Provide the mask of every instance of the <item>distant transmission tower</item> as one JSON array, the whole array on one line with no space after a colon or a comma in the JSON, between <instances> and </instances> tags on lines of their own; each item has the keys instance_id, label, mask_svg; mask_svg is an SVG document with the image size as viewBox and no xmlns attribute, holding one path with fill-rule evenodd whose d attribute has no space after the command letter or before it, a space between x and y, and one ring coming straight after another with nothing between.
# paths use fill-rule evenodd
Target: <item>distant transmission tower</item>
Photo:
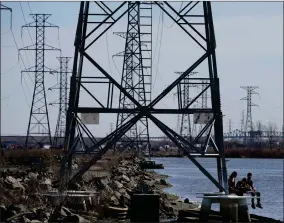
<instances>
[{"instance_id":1,"label":"distant transmission tower","mask_svg":"<svg viewBox=\"0 0 284 223\"><path fill-rule=\"evenodd\" d=\"M241 122L241 127L240 128L241 132L244 132L245 119L245 115L244 110L242 110L240 124Z\"/></svg>"},{"instance_id":2,"label":"distant transmission tower","mask_svg":"<svg viewBox=\"0 0 284 223\"><path fill-rule=\"evenodd\" d=\"M25 146L38 147L36 146L42 147L46 143L50 145L52 144L51 137L49 119L46 99L46 95L44 81L44 73L53 71L45 66L45 50L61 50L54 47L45 44L45 28L60 28L46 21L52 14L31 14L34 20L34 22L29 23L21 27L31 27L36 28L36 43L33 45L25 47L19 50L34 50L36 55L35 60L35 66L21 72L31 72L35 73L35 80L33 96L31 107L26 139ZM35 136L42 136L40 137L33 137Z\"/></svg>"},{"instance_id":3,"label":"distant transmission tower","mask_svg":"<svg viewBox=\"0 0 284 223\"><path fill-rule=\"evenodd\" d=\"M201 95L202 107L203 108L208 108L208 103L207 105L208 97L208 92L206 91ZM205 89L209 82L205 80L203 80L202 83L201 88L202 86L202 91Z\"/></svg>"},{"instance_id":4,"label":"distant transmission tower","mask_svg":"<svg viewBox=\"0 0 284 223\"><path fill-rule=\"evenodd\" d=\"M127 32L117 32L114 34L126 39L125 50L122 52L115 55L124 57L122 78L121 83L122 87L143 106L148 105L151 101L152 64L152 3L146 3L128 2L128 23ZM139 122L130 129L122 139L122 142L126 143L125 147L129 146L138 149L141 145L143 150L148 150L150 157L150 144L149 137L148 118L142 117ZM132 101L121 92L120 91L119 102L119 108L126 109L134 109L135 105ZM135 116L129 116L129 114L123 113L118 113L116 127L117 129L123 125L127 121ZM138 123L141 124L140 132L138 128Z\"/></svg>"},{"instance_id":5,"label":"distant transmission tower","mask_svg":"<svg viewBox=\"0 0 284 223\"><path fill-rule=\"evenodd\" d=\"M189 76L191 76L197 73L198 72L193 72L189 74L187 78L186 78L179 84L177 88L178 90L177 94L180 99L181 103L181 108L186 108L192 100L190 97L190 89L191 85ZM179 116L178 119L179 122L180 120L180 135L189 140L190 142L192 138L192 130L191 123L190 114L181 114L181 120ZM174 72L179 75L183 74L183 72Z\"/></svg>"},{"instance_id":6,"label":"distant transmission tower","mask_svg":"<svg viewBox=\"0 0 284 223\"><path fill-rule=\"evenodd\" d=\"M228 122L229 127L228 125L229 129L229 133L233 132L232 131L232 121L233 120L229 119L229 124Z\"/></svg>"},{"instance_id":7,"label":"distant transmission tower","mask_svg":"<svg viewBox=\"0 0 284 223\"><path fill-rule=\"evenodd\" d=\"M254 90L260 87L256 86L241 86L241 88L246 90L247 92L247 97L241 98L241 100L246 100L247 102L247 111L245 125L245 130L244 128L245 136L245 141L247 144L247 136L246 138L247 133L251 133L253 130L252 112L251 107L254 106L259 106L252 102L252 94L258 94L258 93L254 91Z\"/></svg>"},{"instance_id":8,"label":"distant transmission tower","mask_svg":"<svg viewBox=\"0 0 284 223\"><path fill-rule=\"evenodd\" d=\"M58 59L60 63L60 67L59 76L60 74L59 84L56 85L48 89L51 90L59 89L59 96L58 100L52 103L49 104L51 105L58 104L59 106L59 110L56 128L52 146L55 147L63 146L66 129L66 120L68 105L68 73L72 73L68 68L68 62L70 61L71 57L60 57L56 58Z\"/></svg>"}]
</instances>

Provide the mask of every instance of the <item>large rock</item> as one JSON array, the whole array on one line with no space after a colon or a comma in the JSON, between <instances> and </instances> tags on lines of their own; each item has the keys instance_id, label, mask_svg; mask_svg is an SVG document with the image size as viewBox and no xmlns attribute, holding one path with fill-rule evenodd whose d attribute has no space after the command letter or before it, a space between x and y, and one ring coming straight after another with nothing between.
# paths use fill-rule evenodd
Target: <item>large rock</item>
<instances>
[{"instance_id":1,"label":"large rock","mask_svg":"<svg viewBox=\"0 0 284 223\"><path fill-rule=\"evenodd\" d=\"M123 184L119 183L121 182L115 181L113 183L115 188L118 189L123 188Z\"/></svg>"},{"instance_id":2,"label":"large rock","mask_svg":"<svg viewBox=\"0 0 284 223\"><path fill-rule=\"evenodd\" d=\"M24 190L25 188L23 186L18 180L11 176L7 176L9 177L6 177L5 182L9 190L10 189L18 189L16 188L22 189Z\"/></svg>"},{"instance_id":3,"label":"large rock","mask_svg":"<svg viewBox=\"0 0 284 223\"><path fill-rule=\"evenodd\" d=\"M9 206L10 211L11 210L14 210L18 213L25 212L27 210L26 206L25 206L22 204L15 204L17 205L13 205Z\"/></svg>"},{"instance_id":4,"label":"large rock","mask_svg":"<svg viewBox=\"0 0 284 223\"><path fill-rule=\"evenodd\" d=\"M41 190L46 191L48 191L52 189L52 184L51 180L47 178L48 179L45 179L42 183L41 181L40 186Z\"/></svg>"},{"instance_id":5,"label":"large rock","mask_svg":"<svg viewBox=\"0 0 284 223\"><path fill-rule=\"evenodd\" d=\"M130 182L130 180L126 175L122 175L121 179L127 182Z\"/></svg>"},{"instance_id":6,"label":"large rock","mask_svg":"<svg viewBox=\"0 0 284 223\"><path fill-rule=\"evenodd\" d=\"M33 180L37 180L39 174L38 173L30 172L28 175L29 178Z\"/></svg>"},{"instance_id":7,"label":"large rock","mask_svg":"<svg viewBox=\"0 0 284 223\"><path fill-rule=\"evenodd\" d=\"M184 201L184 203L189 203L189 199L187 197Z\"/></svg>"},{"instance_id":8,"label":"large rock","mask_svg":"<svg viewBox=\"0 0 284 223\"><path fill-rule=\"evenodd\" d=\"M165 179L160 179L160 183L163 185L168 185L168 184Z\"/></svg>"},{"instance_id":9,"label":"large rock","mask_svg":"<svg viewBox=\"0 0 284 223\"><path fill-rule=\"evenodd\" d=\"M113 195L110 199L110 202L114 205L119 205L119 203L118 199L114 196Z\"/></svg>"},{"instance_id":10,"label":"large rock","mask_svg":"<svg viewBox=\"0 0 284 223\"><path fill-rule=\"evenodd\" d=\"M109 180L106 178L102 178L104 179L100 179L100 183L104 188L109 184Z\"/></svg>"},{"instance_id":11,"label":"large rock","mask_svg":"<svg viewBox=\"0 0 284 223\"><path fill-rule=\"evenodd\" d=\"M126 192L127 191L123 188L122 188L117 191L121 194L125 194Z\"/></svg>"},{"instance_id":12,"label":"large rock","mask_svg":"<svg viewBox=\"0 0 284 223\"><path fill-rule=\"evenodd\" d=\"M117 199L120 199L121 195L118 191L115 191L114 194Z\"/></svg>"},{"instance_id":13,"label":"large rock","mask_svg":"<svg viewBox=\"0 0 284 223\"><path fill-rule=\"evenodd\" d=\"M112 195L113 193L113 191L111 187L107 185L103 191L101 192L104 194L108 195Z\"/></svg>"},{"instance_id":14,"label":"large rock","mask_svg":"<svg viewBox=\"0 0 284 223\"><path fill-rule=\"evenodd\" d=\"M23 221L26 223L27 223L31 222L31 220L24 216L23 217Z\"/></svg>"},{"instance_id":15,"label":"large rock","mask_svg":"<svg viewBox=\"0 0 284 223\"><path fill-rule=\"evenodd\" d=\"M129 200L131 199L131 196L127 193L125 193L121 195L123 196L123 197Z\"/></svg>"},{"instance_id":16,"label":"large rock","mask_svg":"<svg viewBox=\"0 0 284 223\"><path fill-rule=\"evenodd\" d=\"M137 185L134 180L134 179L130 181L127 185L128 188L130 189L134 189Z\"/></svg>"}]
</instances>

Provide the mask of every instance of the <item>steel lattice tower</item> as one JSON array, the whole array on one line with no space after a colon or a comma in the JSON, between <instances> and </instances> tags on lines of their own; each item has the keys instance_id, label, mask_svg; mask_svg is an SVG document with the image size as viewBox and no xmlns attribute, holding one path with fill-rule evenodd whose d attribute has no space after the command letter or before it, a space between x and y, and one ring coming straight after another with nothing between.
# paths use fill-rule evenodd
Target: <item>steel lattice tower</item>
<instances>
[{"instance_id":1,"label":"steel lattice tower","mask_svg":"<svg viewBox=\"0 0 284 223\"><path fill-rule=\"evenodd\" d=\"M119 53L114 56L124 56L121 85L126 91L142 105L145 106L151 101L151 89L152 57L151 59L152 51L152 4L150 3L128 2L128 18L127 33L121 32L115 34L126 39L124 52ZM148 118L140 118L140 125L138 129L138 123L133 126L124 136L122 142L125 147L130 147L138 149L142 146L142 150L148 149L149 155L150 157L150 144L149 137ZM120 92L119 101L119 108L124 109L135 109L135 104L130 99ZM126 121L134 117L126 113L119 113L117 116L116 128L118 128L126 122Z\"/></svg>"},{"instance_id":2,"label":"steel lattice tower","mask_svg":"<svg viewBox=\"0 0 284 223\"><path fill-rule=\"evenodd\" d=\"M258 94L258 93L254 91L254 90L260 87L256 86L241 86L241 88L246 90L247 92L247 97L241 98L241 100L246 100L247 102L247 107L246 111L247 111L245 123L245 127L244 129L245 135L251 135L251 134L253 130L252 112L252 106L259 106L252 102L252 94ZM245 143L247 143L247 140L245 136Z\"/></svg>"},{"instance_id":3,"label":"steel lattice tower","mask_svg":"<svg viewBox=\"0 0 284 223\"><path fill-rule=\"evenodd\" d=\"M34 20L34 22L29 23L21 27L31 27L36 28L36 43L33 45L25 47L19 50L31 50L35 51L35 66L21 72L33 72L35 75L35 79L33 97L31 107L29 120L26 140L25 145L27 147L29 146L34 147L41 146L45 143L52 144L51 137L49 119L46 99L46 95L44 81L44 76L46 72L52 72L53 70L45 66L45 50L60 50L45 43L45 28L60 28L46 21L52 14L31 14ZM36 138L33 136L37 136Z\"/></svg>"},{"instance_id":4,"label":"steel lattice tower","mask_svg":"<svg viewBox=\"0 0 284 223\"><path fill-rule=\"evenodd\" d=\"M188 35L194 43L198 45L202 51L196 60L189 62L188 68L169 85L161 90L160 94L153 99L150 103L145 106L135 98L102 67L91 54L95 52L89 48L114 25L120 19L140 3L138 2L132 3L130 7L127 2L116 2L116 5L108 3L108 5L102 2L96 2L91 4L97 4L96 10L89 12L89 10L93 10L90 6L91 2L81 2L76 34L74 60L70 91L66 132L68 137L64 146L67 151L62 163L62 181L65 185L74 182L92 166L121 138L134 126L143 118L148 118L179 148L220 191L225 191L228 195L227 175L227 171L224 152L223 137L223 117L221 109L220 91L215 52L216 44L211 6L211 2L197 2L191 6L192 2L187 3L180 11L176 10L173 5L165 1L162 5L157 2L154 2L164 13L174 21L176 25ZM187 106L183 108L180 99L176 107L166 108L159 108L161 101L173 91L176 87L203 63L207 65L206 78L190 78L200 85L202 80L208 80L208 85L199 94L195 96ZM79 117L80 112L81 114L92 113L104 114L115 113L113 114L126 113L132 117L107 136L97 141L93 135L81 121ZM194 114L196 122L207 123L191 143L155 116L159 114ZM93 99L87 107L79 103L80 99L80 90L84 85L84 80L83 61L88 61L100 72L95 72L87 78L93 78L92 85L98 84L109 84L108 93L104 99L97 99L96 95L92 94ZM80 137L80 133L79 128L87 134L92 143L83 149L85 153L93 153L92 157L82 168L78 169L76 173L71 172L72 157L77 153L75 149ZM118 90L134 104L136 108L120 108L112 104L113 93L113 89ZM217 173L218 179L211 175L194 157L208 157L216 159ZM210 108L192 108L194 104L207 89L211 94L211 104ZM209 130L205 143L199 148L196 142L200 139L207 130ZM207 149L210 142L214 151L209 154ZM199 31L195 28L197 25L203 27L203 32ZM201 22L187 21L193 17ZM89 21L89 17L96 19L97 22ZM104 13L97 13L98 9L103 9ZM214 130L214 136L210 135L213 128ZM190 33L192 32L196 33L194 38ZM104 83L98 81L99 78L103 79ZM92 28L91 23L96 25ZM96 101L96 106L92 103Z\"/></svg>"},{"instance_id":5,"label":"steel lattice tower","mask_svg":"<svg viewBox=\"0 0 284 223\"><path fill-rule=\"evenodd\" d=\"M71 73L68 68L68 62L70 61L71 57L60 57L56 58L58 59L60 63L59 80L59 84L56 85L48 89L51 90L59 90L59 96L58 100L52 103L49 104L52 105L58 104L59 106L59 110L56 128L52 146L55 147L59 147L63 146L66 129L66 121L68 105L68 74Z\"/></svg>"},{"instance_id":6,"label":"steel lattice tower","mask_svg":"<svg viewBox=\"0 0 284 223\"><path fill-rule=\"evenodd\" d=\"M190 98L190 89L191 85L190 82L190 78L185 78L177 87L177 94L180 99L182 102L182 108L186 108L187 105L191 103L192 98ZM178 122L180 122L180 127L179 131L180 135L190 141L192 140L192 131L190 114L182 114L181 116L181 120L178 116ZM191 76L197 73L198 72L193 72L188 76ZM180 75L184 73L182 72L175 72L175 73Z\"/></svg>"},{"instance_id":7,"label":"steel lattice tower","mask_svg":"<svg viewBox=\"0 0 284 223\"><path fill-rule=\"evenodd\" d=\"M206 91L202 94L201 98L202 108L208 108L208 103L207 105L208 99L208 92ZM204 80L202 82L201 88L202 86L202 91L205 89L208 84L208 81Z\"/></svg>"}]
</instances>

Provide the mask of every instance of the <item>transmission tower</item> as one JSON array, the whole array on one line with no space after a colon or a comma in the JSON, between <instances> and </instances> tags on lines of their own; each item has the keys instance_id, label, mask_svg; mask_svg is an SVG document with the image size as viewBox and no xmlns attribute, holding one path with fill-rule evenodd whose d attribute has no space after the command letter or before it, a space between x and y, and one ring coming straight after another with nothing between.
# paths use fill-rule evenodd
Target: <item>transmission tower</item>
<instances>
[{"instance_id":1,"label":"transmission tower","mask_svg":"<svg viewBox=\"0 0 284 223\"><path fill-rule=\"evenodd\" d=\"M245 100L247 101L246 116L244 132L245 132L245 143L247 143L247 134L251 135L253 130L252 112L252 106L259 106L252 102L252 95L255 94L259 94L253 90L260 88L257 86L241 86L241 88L246 90L247 92L247 96L243 98L241 98L241 100ZM252 138L249 139L252 140Z\"/></svg>"},{"instance_id":2,"label":"transmission tower","mask_svg":"<svg viewBox=\"0 0 284 223\"><path fill-rule=\"evenodd\" d=\"M201 98L202 102L202 108L207 108L208 106L207 102L208 100L208 92L206 91L202 94ZM202 82L201 88L202 86L202 91L205 89L208 84L208 81L204 80Z\"/></svg>"},{"instance_id":3,"label":"transmission tower","mask_svg":"<svg viewBox=\"0 0 284 223\"><path fill-rule=\"evenodd\" d=\"M12 31L12 9L8 7L3 5L4 4L0 4L1 8L0 6L0 12L2 10L6 10L10 11L10 28ZM0 137L0 143L2 146L2 140ZM0 41L1 43L1 39L2 35L0 35ZM2 103L2 99L3 100L6 98L2 98L1 101ZM0 67L1 65L1 60L0 62ZM1 75L0 78L1 80ZM0 114L1 116L1 111Z\"/></svg>"},{"instance_id":4,"label":"transmission tower","mask_svg":"<svg viewBox=\"0 0 284 223\"><path fill-rule=\"evenodd\" d=\"M68 68L68 62L70 61L71 57L58 57L57 59L59 60L60 64L59 79L59 83L52 87L48 89L51 90L59 90L59 97L57 101L50 103L50 105L59 105L59 110L56 128L54 137L52 147L59 147L63 146L66 129L66 120L68 105L68 74L71 73Z\"/></svg>"},{"instance_id":5,"label":"transmission tower","mask_svg":"<svg viewBox=\"0 0 284 223\"><path fill-rule=\"evenodd\" d=\"M116 32L115 34L123 38L126 40L124 52L119 53L113 56L124 56L121 85L125 90L143 106L146 106L151 100L151 82L152 64L151 60L152 48L152 4L143 4L135 2L129 2L128 5L129 10L128 13L128 21L127 32ZM138 149L142 147L141 149L148 150L148 154L150 158L150 144L149 137L148 118L144 117L140 119L139 128L138 127L138 123L133 126L122 139L125 149L127 146ZM126 109L135 109L135 104L120 91L119 102L119 108ZM118 113L117 118L116 129L124 124L128 120L135 116L125 113Z\"/></svg>"},{"instance_id":6,"label":"transmission tower","mask_svg":"<svg viewBox=\"0 0 284 223\"><path fill-rule=\"evenodd\" d=\"M173 5L168 2L163 2L163 5L153 3L158 7L178 25L178 27L191 37L194 42L204 51L197 60L192 62L186 70L180 75L147 105L143 104L145 100L140 101L135 98L102 67L97 62L90 53L95 51L89 48L120 19L128 12L135 8L139 7L139 2L132 3L126 2L120 2L118 5L111 7L111 3L106 6L103 2L95 2L98 6L94 12L89 12L91 2L81 2L76 35L74 61L71 83L68 111L67 126L68 138L64 146L68 152L63 160L62 173L67 173L62 176L62 182L69 184L73 182L85 173L98 160L122 137L143 118L148 118L179 148L220 191L225 191L228 195L227 178L227 171L224 153L223 136L223 117L221 109L220 93L215 51L216 45L211 4L209 1L195 3L193 7L191 1L185 5L181 11L175 10ZM94 153L89 161L83 167L78 169L76 173L70 175L71 171L72 158L75 153L75 149L80 135L76 129L85 129L84 132L88 133L86 125L81 123L78 117L79 113L100 113L104 114L113 113L118 114L123 113L127 113L131 118L127 120L115 130L104 138L97 142L92 134L87 137L94 143L85 149L86 153ZM197 69L202 63L206 63L208 69L207 78L192 78L200 85L202 80L207 80L208 84L203 91L193 98L189 104L183 108L180 100L178 100L178 108L159 108L160 102L174 90L184 79L188 78L189 74ZM88 60L99 72L94 72L92 77L95 81L98 78L104 78L104 83L100 83L100 87L107 82L110 90L105 99L98 100L93 94L93 101L89 101L89 107L82 106L79 93L84 81L82 77L83 73L83 61ZM195 123L207 123L200 133L190 142L183 137L157 118L155 114L193 114ZM217 173L218 179L216 179L194 158L198 156L201 157L214 157L217 161ZM134 104L135 108L125 108L112 105L113 89L118 90ZM207 90L211 92L211 99L210 108L203 109L197 108L192 108L192 106L201 96ZM208 134L206 142L202 147L198 147L196 143L202 136L207 129L211 130L214 129L214 136ZM201 20L198 25L204 26L204 33L199 33L192 22L186 19L193 17ZM97 19L95 29L90 25L89 17ZM214 152L209 154L208 147L208 142L212 145ZM195 32L198 39L191 36L190 32ZM96 14L99 9L104 9L104 13ZM95 100L98 105L92 104ZM92 81L93 84L99 82Z\"/></svg>"},{"instance_id":7,"label":"transmission tower","mask_svg":"<svg viewBox=\"0 0 284 223\"><path fill-rule=\"evenodd\" d=\"M228 127L229 131L230 134L232 131L232 121L233 120L229 119Z\"/></svg>"},{"instance_id":8,"label":"transmission tower","mask_svg":"<svg viewBox=\"0 0 284 223\"><path fill-rule=\"evenodd\" d=\"M191 102L192 98L190 98L190 87L195 86L190 83L190 77L186 78L177 86L177 94L180 99L182 104L181 107L184 108ZM192 140L192 131L190 114L182 114L180 119L178 115L178 123L180 120L180 125L179 134L185 138L190 141ZM191 76L198 73L197 72L193 72L188 75ZM174 72L179 75L183 74L183 72Z\"/></svg>"},{"instance_id":9,"label":"transmission tower","mask_svg":"<svg viewBox=\"0 0 284 223\"><path fill-rule=\"evenodd\" d=\"M22 73L27 72L33 72L35 75L35 79L33 97L31 107L26 139L25 146L37 147L37 146L41 147L45 143L51 144L52 143L51 139L50 126L47 106L46 97L45 87L44 82L44 75L47 71L49 73L53 71L45 66L45 51L60 50L54 47L47 45L45 41L46 28L60 28L52 24L47 21L51 14L31 14L34 21L21 27L36 28L36 43L33 45L25 47L19 50L31 50L35 51L35 66L22 71Z\"/></svg>"}]
</instances>

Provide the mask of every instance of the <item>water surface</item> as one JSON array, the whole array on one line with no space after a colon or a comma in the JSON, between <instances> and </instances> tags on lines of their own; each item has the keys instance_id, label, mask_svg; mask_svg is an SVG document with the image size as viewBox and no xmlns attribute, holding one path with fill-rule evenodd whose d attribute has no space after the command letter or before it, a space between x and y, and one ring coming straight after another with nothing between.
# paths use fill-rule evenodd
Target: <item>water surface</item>
<instances>
[{"instance_id":1,"label":"water surface","mask_svg":"<svg viewBox=\"0 0 284 223\"><path fill-rule=\"evenodd\" d=\"M231 159L229 158L227 163L228 175L233 171L238 171L237 181L244 177L250 171L253 175L253 181L256 188L261 192L263 209L251 209L249 200L248 202L250 209L250 213L272 218L283 221L283 159ZM196 197L196 193L201 192L207 192L218 191L214 184L187 158L155 158L154 160L158 163L163 163L165 168L165 169L155 171L159 173L169 175L168 182L172 184L173 187L165 189L167 192L178 195L182 198L189 198L190 200L201 201L201 199ZM206 169L210 173L217 179L216 159L210 158L199 158L198 160ZM218 209L218 205L214 205L212 209Z\"/></svg>"}]
</instances>

